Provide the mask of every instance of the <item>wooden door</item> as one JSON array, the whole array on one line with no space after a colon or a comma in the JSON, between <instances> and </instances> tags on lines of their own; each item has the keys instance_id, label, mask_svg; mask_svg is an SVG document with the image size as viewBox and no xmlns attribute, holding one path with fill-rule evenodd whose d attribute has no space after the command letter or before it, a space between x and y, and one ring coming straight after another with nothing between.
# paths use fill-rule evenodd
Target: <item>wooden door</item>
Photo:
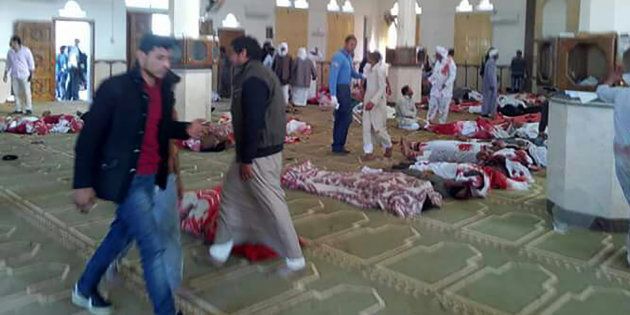
<instances>
[{"instance_id":1,"label":"wooden door","mask_svg":"<svg viewBox=\"0 0 630 315\"><path fill-rule=\"evenodd\" d=\"M276 31L275 38L275 43L277 44L285 42L289 45L289 54L295 57L297 54L297 50L301 47L307 48L308 40L308 19L309 17L308 10L301 9L281 8L276 8L276 18L275 27Z\"/></svg>"},{"instance_id":2,"label":"wooden door","mask_svg":"<svg viewBox=\"0 0 630 315\"><path fill-rule=\"evenodd\" d=\"M335 13L329 12L327 16L328 33L327 46L327 53L325 59L330 60L335 53L344 46L345 38L349 35L354 34L354 15L346 13Z\"/></svg>"},{"instance_id":3,"label":"wooden door","mask_svg":"<svg viewBox=\"0 0 630 315\"><path fill-rule=\"evenodd\" d=\"M458 13L455 17L455 30L454 39L456 55L455 58L458 64L480 65L482 60L488 49L492 46L493 30L491 19L491 15L487 13Z\"/></svg>"},{"instance_id":4,"label":"wooden door","mask_svg":"<svg viewBox=\"0 0 630 315\"><path fill-rule=\"evenodd\" d=\"M415 15L417 16L416 21L416 39L415 37L416 46L418 47L422 46L421 43L421 15Z\"/></svg>"},{"instance_id":5,"label":"wooden door","mask_svg":"<svg viewBox=\"0 0 630 315\"><path fill-rule=\"evenodd\" d=\"M231 29L221 28L218 30L219 42L219 47L225 47L226 50L229 54L231 51L231 42L235 39L241 36L244 36L245 34L244 30L240 29Z\"/></svg>"},{"instance_id":6,"label":"wooden door","mask_svg":"<svg viewBox=\"0 0 630 315\"><path fill-rule=\"evenodd\" d=\"M31 50L35 61L35 72L32 81L32 95L34 101L55 101L55 62L54 39L53 24L49 21L34 22L20 21L15 22L15 33L22 38L22 44Z\"/></svg>"},{"instance_id":7,"label":"wooden door","mask_svg":"<svg viewBox=\"0 0 630 315\"><path fill-rule=\"evenodd\" d=\"M127 61L129 69L133 67L135 63L136 57L136 53L141 39L143 35L152 32L152 16L150 13L138 12L127 12Z\"/></svg>"}]
</instances>

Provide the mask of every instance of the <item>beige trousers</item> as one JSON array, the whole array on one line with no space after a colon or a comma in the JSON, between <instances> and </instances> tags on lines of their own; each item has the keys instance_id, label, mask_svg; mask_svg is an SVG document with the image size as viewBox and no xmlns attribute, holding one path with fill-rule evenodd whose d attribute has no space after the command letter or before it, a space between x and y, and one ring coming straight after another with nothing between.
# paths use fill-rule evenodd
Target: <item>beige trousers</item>
<instances>
[{"instance_id":1,"label":"beige trousers","mask_svg":"<svg viewBox=\"0 0 630 315\"><path fill-rule=\"evenodd\" d=\"M256 159L253 162L254 178L246 182L242 181L240 177L240 163L233 162L224 180L221 208L219 216L217 234L215 238L215 244L230 244L237 245L246 243L253 244L262 244L268 246L282 257L293 259L299 259L303 257L298 238L285 199L285 195L280 182L282 167L282 152L270 156Z\"/></svg>"},{"instance_id":2,"label":"beige trousers","mask_svg":"<svg viewBox=\"0 0 630 315\"><path fill-rule=\"evenodd\" d=\"M15 98L15 111L20 112L24 110L32 111L32 101L31 84L27 79L11 78L11 82Z\"/></svg>"},{"instance_id":3,"label":"beige trousers","mask_svg":"<svg viewBox=\"0 0 630 315\"><path fill-rule=\"evenodd\" d=\"M374 150L374 140L384 148L388 148L392 147L391 137L388 133L386 124L387 120L386 104L378 104L370 111L363 110L363 120L362 122L363 132L364 154L372 154Z\"/></svg>"}]
</instances>

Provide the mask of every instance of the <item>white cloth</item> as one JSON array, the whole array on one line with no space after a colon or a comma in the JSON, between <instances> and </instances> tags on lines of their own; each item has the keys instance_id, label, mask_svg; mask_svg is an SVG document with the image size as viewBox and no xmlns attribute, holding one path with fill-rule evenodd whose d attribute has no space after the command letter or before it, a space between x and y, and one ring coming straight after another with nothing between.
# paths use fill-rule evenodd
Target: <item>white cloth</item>
<instances>
[{"instance_id":1,"label":"white cloth","mask_svg":"<svg viewBox=\"0 0 630 315\"><path fill-rule=\"evenodd\" d=\"M449 107L451 102L451 98L435 97L432 95L429 102L429 109L427 115L427 121L431 122L435 120L436 116L439 114L439 120L438 120L440 124L444 124L447 122L449 111Z\"/></svg>"},{"instance_id":2,"label":"white cloth","mask_svg":"<svg viewBox=\"0 0 630 315\"><path fill-rule=\"evenodd\" d=\"M297 106L306 106L307 104L309 92L309 88L296 87L292 87L291 91L292 99L292 103Z\"/></svg>"},{"instance_id":3,"label":"white cloth","mask_svg":"<svg viewBox=\"0 0 630 315\"><path fill-rule=\"evenodd\" d=\"M482 187L480 188L472 188L471 191L473 197L478 198L483 198L487 197L491 185L489 176L478 166L474 164L464 163L431 162L426 161L420 161L409 167L411 169L423 172L429 171L443 179L448 180L452 180L458 182L473 182L475 187ZM465 173L472 170L479 172L484 177L474 176L466 176Z\"/></svg>"},{"instance_id":4,"label":"white cloth","mask_svg":"<svg viewBox=\"0 0 630 315\"><path fill-rule=\"evenodd\" d=\"M30 73L34 71L35 67L34 59L32 53L30 49L24 46L22 46L19 50L15 51L13 49L9 49L5 66L11 78L26 79L30 76Z\"/></svg>"},{"instance_id":5,"label":"white cloth","mask_svg":"<svg viewBox=\"0 0 630 315\"><path fill-rule=\"evenodd\" d=\"M381 146L386 149L392 147L391 139L388 133L386 124L387 116L386 89L386 69L382 62L373 66L368 64L365 68L364 72L367 80L367 86L364 98L364 108L366 104L370 102L374 104L374 108L369 111L364 109L362 123L363 129L364 152L367 154L373 153L373 139L376 139Z\"/></svg>"},{"instance_id":6,"label":"white cloth","mask_svg":"<svg viewBox=\"0 0 630 315\"><path fill-rule=\"evenodd\" d=\"M284 99L286 104L289 104L290 92L290 85L286 84L288 85L283 85L282 88Z\"/></svg>"},{"instance_id":7,"label":"white cloth","mask_svg":"<svg viewBox=\"0 0 630 315\"><path fill-rule=\"evenodd\" d=\"M457 73L457 68L454 61L448 56L448 51L442 47L437 47L436 51L442 56L442 61L436 61L431 77L429 79L432 85L430 94L429 109L427 120L431 123L435 118L436 114L440 113L439 122L442 124L446 123L449 112L449 106L453 96L453 88Z\"/></svg>"},{"instance_id":8,"label":"white cloth","mask_svg":"<svg viewBox=\"0 0 630 315\"><path fill-rule=\"evenodd\" d=\"M470 142L465 142L450 140L436 140L423 143L419 149L426 153L423 158L419 156L419 160L425 159L431 162L441 162L464 163L478 163L477 155L485 148L489 147L490 143Z\"/></svg>"},{"instance_id":9,"label":"white cloth","mask_svg":"<svg viewBox=\"0 0 630 315\"><path fill-rule=\"evenodd\" d=\"M31 84L28 80L28 78L20 79L22 78L12 77L11 82L13 90L15 97L15 111L20 112L24 109L25 110L32 111L32 101Z\"/></svg>"}]
</instances>

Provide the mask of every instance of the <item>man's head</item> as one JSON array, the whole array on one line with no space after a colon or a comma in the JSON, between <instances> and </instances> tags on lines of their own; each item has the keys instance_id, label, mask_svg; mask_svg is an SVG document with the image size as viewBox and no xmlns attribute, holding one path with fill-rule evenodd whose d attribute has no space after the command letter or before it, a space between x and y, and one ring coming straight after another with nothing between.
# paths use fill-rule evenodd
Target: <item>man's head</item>
<instances>
[{"instance_id":1,"label":"man's head","mask_svg":"<svg viewBox=\"0 0 630 315\"><path fill-rule=\"evenodd\" d=\"M522 57L523 53L521 50L517 50L516 55L518 57Z\"/></svg>"},{"instance_id":2,"label":"man's head","mask_svg":"<svg viewBox=\"0 0 630 315\"><path fill-rule=\"evenodd\" d=\"M489 54L489 58L496 60L498 60L499 56L499 52L498 49L494 48L491 48L489 51L488 56Z\"/></svg>"},{"instance_id":3,"label":"man's head","mask_svg":"<svg viewBox=\"0 0 630 315\"><path fill-rule=\"evenodd\" d=\"M348 35L345 40L345 43L344 48L347 52L351 54L352 53L355 51L357 44L357 40L356 36L352 35Z\"/></svg>"},{"instance_id":4,"label":"man's head","mask_svg":"<svg viewBox=\"0 0 630 315\"><path fill-rule=\"evenodd\" d=\"M64 45L60 47L60 54L64 54L66 51L66 47L68 47Z\"/></svg>"},{"instance_id":5,"label":"man's head","mask_svg":"<svg viewBox=\"0 0 630 315\"><path fill-rule=\"evenodd\" d=\"M408 85L405 85L401 90L402 95L404 96L411 97L413 96L414 92Z\"/></svg>"},{"instance_id":6,"label":"man's head","mask_svg":"<svg viewBox=\"0 0 630 315\"><path fill-rule=\"evenodd\" d=\"M231 60L234 65L239 66L245 64L251 60L261 60L263 55L263 51L258 41L254 38L250 36L242 36L237 38L232 41L231 45L233 49L233 53L231 56Z\"/></svg>"},{"instance_id":7,"label":"man's head","mask_svg":"<svg viewBox=\"0 0 630 315\"><path fill-rule=\"evenodd\" d=\"M382 61L382 55L377 51L373 51L375 52L370 52L368 55L368 62L372 65L374 65Z\"/></svg>"},{"instance_id":8,"label":"man's head","mask_svg":"<svg viewBox=\"0 0 630 315\"><path fill-rule=\"evenodd\" d=\"M448 50L448 53L449 57L454 58L455 54L455 50L452 48Z\"/></svg>"},{"instance_id":9,"label":"man's head","mask_svg":"<svg viewBox=\"0 0 630 315\"><path fill-rule=\"evenodd\" d=\"M79 46L80 42L80 40L78 39L76 39L74 40L75 46Z\"/></svg>"},{"instance_id":10,"label":"man's head","mask_svg":"<svg viewBox=\"0 0 630 315\"><path fill-rule=\"evenodd\" d=\"M175 40L170 38L150 34L146 34L142 38L136 55L139 66L145 73L155 78L162 79L166 76L170 69L171 48L176 44Z\"/></svg>"},{"instance_id":11,"label":"man's head","mask_svg":"<svg viewBox=\"0 0 630 315\"><path fill-rule=\"evenodd\" d=\"M22 43L22 41L20 37L16 35L17 36L12 36L10 40L10 46L13 50L17 51L21 47Z\"/></svg>"},{"instance_id":12,"label":"man's head","mask_svg":"<svg viewBox=\"0 0 630 315\"><path fill-rule=\"evenodd\" d=\"M436 60L440 62L445 59L448 58L448 51L446 48L439 46L437 47L436 48L436 57L435 55Z\"/></svg>"}]
</instances>

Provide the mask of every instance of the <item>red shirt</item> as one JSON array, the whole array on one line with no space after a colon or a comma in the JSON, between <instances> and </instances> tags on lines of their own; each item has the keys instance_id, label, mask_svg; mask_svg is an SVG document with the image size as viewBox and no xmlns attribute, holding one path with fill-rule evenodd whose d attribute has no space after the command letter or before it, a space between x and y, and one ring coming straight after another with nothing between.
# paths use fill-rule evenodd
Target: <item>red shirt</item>
<instances>
[{"instance_id":1,"label":"red shirt","mask_svg":"<svg viewBox=\"0 0 630 315\"><path fill-rule=\"evenodd\" d=\"M158 173L160 160L158 134L159 126L162 116L162 110L161 81L156 81L155 86L148 86L145 82L144 89L149 98L148 103L147 116L142 145L140 149L140 153L138 161L137 170L137 175L154 175Z\"/></svg>"}]
</instances>

